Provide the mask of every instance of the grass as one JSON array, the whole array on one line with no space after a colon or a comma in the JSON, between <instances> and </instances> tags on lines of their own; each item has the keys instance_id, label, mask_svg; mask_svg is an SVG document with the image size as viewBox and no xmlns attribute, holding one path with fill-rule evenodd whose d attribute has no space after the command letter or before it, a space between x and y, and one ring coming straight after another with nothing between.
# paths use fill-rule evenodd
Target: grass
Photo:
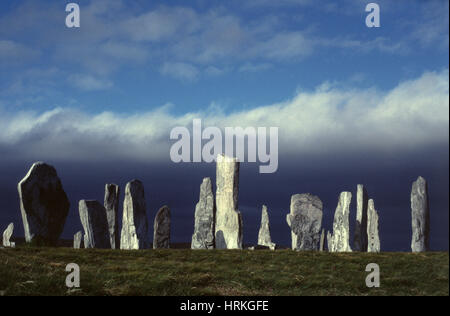
<instances>
[{"instance_id":1,"label":"grass","mask_svg":"<svg viewBox=\"0 0 450 316\"><path fill-rule=\"evenodd\" d=\"M324 295L449 295L449 256L448 252L414 254L410 253L344 253L340 254L311 252L296 252L288 250L271 251L267 250L249 251L227 250L193 251L186 249L130 251L58 248L40 248L23 246L13 249L0 249L0 295L177 295L184 296L217 295L223 296ZM81 288L77 289L68 289L65 285L65 278L70 273L65 271L66 264L76 262L80 267ZM364 281L369 272L365 272L366 265L373 262L380 266L380 288L367 288Z\"/></svg>"}]
</instances>

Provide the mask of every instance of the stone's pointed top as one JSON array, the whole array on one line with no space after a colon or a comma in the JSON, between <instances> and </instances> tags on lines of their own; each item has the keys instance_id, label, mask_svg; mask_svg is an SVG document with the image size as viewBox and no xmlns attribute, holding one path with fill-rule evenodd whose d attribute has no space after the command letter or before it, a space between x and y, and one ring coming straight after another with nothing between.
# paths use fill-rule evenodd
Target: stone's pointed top
<instances>
[{"instance_id":1,"label":"stone's pointed top","mask_svg":"<svg viewBox=\"0 0 450 316\"><path fill-rule=\"evenodd\" d=\"M417 180L415 181L420 182L425 182L426 184L426 179L421 176L418 176Z\"/></svg>"},{"instance_id":2,"label":"stone's pointed top","mask_svg":"<svg viewBox=\"0 0 450 316\"><path fill-rule=\"evenodd\" d=\"M57 173L55 168L52 166L44 162L39 161L32 164L25 177L19 182L18 186L20 187L23 182L24 182L34 174L35 174L41 177L46 175L54 177L57 177Z\"/></svg>"},{"instance_id":3,"label":"stone's pointed top","mask_svg":"<svg viewBox=\"0 0 450 316\"><path fill-rule=\"evenodd\" d=\"M323 204L319 197L309 193L303 193L301 194L295 194L291 196L291 205L292 205L296 203L310 203L317 208L321 209L323 208ZM293 209L294 208L291 208L291 213Z\"/></svg>"},{"instance_id":4,"label":"stone's pointed top","mask_svg":"<svg viewBox=\"0 0 450 316\"><path fill-rule=\"evenodd\" d=\"M203 177L202 183L205 184L210 184L211 182L211 178L209 177L205 177L204 179Z\"/></svg>"},{"instance_id":5,"label":"stone's pointed top","mask_svg":"<svg viewBox=\"0 0 450 316\"><path fill-rule=\"evenodd\" d=\"M217 162L239 162L238 158L237 157L233 157L227 156L224 154L219 154L217 157Z\"/></svg>"},{"instance_id":6,"label":"stone's pointed top","mask_svg":"<svg viewBox=\"0 0 450 316\"><path fill-rule=\"evenodd\" d=\"M137 179L134 179L130 181L127 183L127 186L138 185L143 185L142 181L141 181Z\"/></svg>"}]
</instances>

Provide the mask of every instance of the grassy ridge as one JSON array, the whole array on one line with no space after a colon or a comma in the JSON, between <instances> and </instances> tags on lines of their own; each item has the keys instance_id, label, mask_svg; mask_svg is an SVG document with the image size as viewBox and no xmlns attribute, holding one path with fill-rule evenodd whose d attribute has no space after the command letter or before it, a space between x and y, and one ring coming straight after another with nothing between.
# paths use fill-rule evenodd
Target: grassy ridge
<instances>
[{"instance_id":1,"label":"grassy ridge","mask_svg":"<svg viewBox=\"0 0 450 316\"><path fill-rule=\"evenodd\" d=\"M405 253L383 253L379 254L357 253L339 254L312 252L296 252L288 250L273 251L226 251L156 250L134 251L94 250L76 250L68 248L42 248L20 247L15 249L0 249L0 295L199 295L412 295L449 295L449 256L447 252L419 254ZM68 274L65 270L66 265L73 262L80 266L81 288L76 290L68 290L64 283ZM380 266L381 278L381 288L366 288L365 279L368 274L365 270L366 265L373 262Z\"/></svg>"}]
</instances>

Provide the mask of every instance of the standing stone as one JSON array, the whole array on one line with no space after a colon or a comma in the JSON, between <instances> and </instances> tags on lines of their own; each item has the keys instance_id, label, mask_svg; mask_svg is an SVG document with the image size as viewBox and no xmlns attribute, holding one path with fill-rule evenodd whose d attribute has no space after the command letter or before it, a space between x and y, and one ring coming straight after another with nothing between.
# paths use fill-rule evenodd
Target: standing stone
<instances>
[{"instance_id":1,"label":"standing stone","mask_svg":"<svg viewBox=\"0 0 450 316\"><path fill-rule=\"evenodd\" d=\"M331 252L332 246L331 242L332 240L332 235L330 231L327 231L326 239L327 241L327 248L329 252Z\"/></svg>"},{"instance_id":2,"label":"standing stone","mask_svg":"<svg viewBox=\"0 0 450 316\"><path fill-rule=\"evenodd\" d=\"M368 200L368 196L367 191L363 185L359 184L357 186L357 207L355 228L354 243L354 251L358 251L365 252L367 251L368 240L367 233L367 216Z\"/></svg>"},{"instance_id":3,"label":"standing stone","mask_svg":"<svg viewBox=\"0 0 450 316\"><path fill-rule=\"evenodd\" d=\"M118 221L119 205L119 199L120 189L118 185L112 184L106 184L105 189L104 206L106 210L107 217L110 237L111 249L118 249L119 247L120 241L118 229L119 229Z\"/></svg>"},{"instance_id":4,"label":"standing stone","mask_svg":"<svg viewBox=\"0 0 450 316\"><path fill-rule=\"evenodd\" d=\"M323 252L324 251L325 241L325 229L322 229L320 238L320 242L319 251Z\"/></svg>"},{"instance_id":5,"label":"standing stone","mask_svg":"<svg viewBox=\"0 0 450 316\"><path fill-rule=\"evenodd\" d=\"M12 236L14 229L14 224L12 223L11 222L3 233L3 246L6 247L11 247L11 244L10 239Z\"/></svg>"},{"instance_id":6,"label":"standing stone","mask_svg":"<svg viewBox=\"0 0 450 316\"><path fill-rule=\"evenodd\" d=\"M215 204L211 180L210 178L204 178L200 188L200 192L199 201L196 205L195 210L195 222L194 233L192 237L191 249L213 249L215 246L214 236L215 228L214 230L215 218Z\"/></svg>"},{"instance_id":7,"label":"standing stone","mask_svg":"<svg viewBox=\"0 0 450 316\"><path fill-rule=\"evenodd\" d=\"M99 248L106 249L111 248L111 245L109 235L108 223L104 206L97 201L79 200L79 213L80 217L84 230L84 242L85 240L84 248Z\"/></svg>"},{"instance_id":8,"label":"standing stone","mask_svg":"<svg viewBox=\"0 0 450 316\"><path fill-rule=\"evenodd\" d=\"M74 249L79 249L81 248L81 244L82 238L83 235L81 231L79 231L74 235L74 239L73 244Z\"/></svg>"},{"instance_id":9,"label":"standing stone","mask_svg":"<svg viewBox=\"0 0 450 316\"><path fill-rule=\"evenodd\" d=\"M292 245L291 246L293 250L319 250L320 238L320 232L322 224L323 208L323 203L318 197L308 193L306 194L296 194L291 197L290 213L286 217L287 222L291 230Z\"/></svg>"},{"instance_id":10,"label":"standing stone","mask_svg":"<svg viewBox=\"0 0 450 316\"><path fill-rule=\"evenodd\" d=\"M378 225L379 220L378 213L375 208L374 206L374 202L371 198L368 202L368 218L367 225L368 245L367 252L376 252L376 253L380 252L380 243Z\"/></svg>"},{"instance_id":11,"label":"standing stone","mask_svg":"<svg viewBox=\"0 0 450 316\"><path fill-rule=\"evenodd\" d=\"M428 196L428 188L426 180L422 177L419 176L417 180L412 184L411 196L412 226L412 237L411 246L412 252L423 252L429 250L429 242L430 220L430 216Z\"/></svg>"},{"instance_id":12,"label":"standing stone","mask_svg":"<svg viewBox=\"0 0 450 316\"><path fill-rule=\"evenodd\" d=\"M171 217L170 210L168 206L164 206L159 209L155 218L154 225L153 249L170 248L170 233Z\"/></svg>"},{"instance_id":13,"label":"standing stone","mask_svg":"<svg viewBox=\"0 0 450 316\"><path fill-rule=\"evenodd\" d=\"M37 244L56 245L59 237L63 230L67 215L68 215L70 204L66 194L63 189L61 182L54 167L42 162L38 162L33 164L26 176L18 183L18 190L20 201L20 205L25 235L26 242L30 242L35 241Z\"/></svg>"},{"instance_id":14,"label":"standing stone","mask_svg":"<svg viewBox=\"0 0 450 316\"><path fill-rule=\"evenodd\" d=\"M238 208L239 169L239 163L237 159L228 157L224 155L218 155L217 159L216 174L216 212L215 235L216 249L242 249L243 227L242 216Z\"/></svg>"},{"instance_id":15,"label":"standing stone","mask_svg":"<svg viewBox=\"0 0 450 316\"><path fill-rule=\"evenodd\" d=\"M352 250L349 243L350 237L349 221L350 205L352 196L351 192L342 192L340 195L337 207L335 211L333 226L333 232L331 236L331 241L329 241L329 246L331 246L329 249L330 252L351 252Z\"/></svg>"},{"instance_id":16,"label":"standing stone","mask_svg":"<svg viewBox=\"0 0 450 316\"><path fill-rule=\"evenodd\" d=\"M133 180L126 185L123 212L122 226L120 244L120 249L132 250L133 249L145 249L149 247L148 228L148 222L146 212L146 206L143 183L138 180Z\"/></svg>"},{"instance_id":17,"label":"standing stone","mask_svg":"<svg viewBox=\"0 0 450 316\"><path fill-rule=\"evenodd\" d=\"M270 248L271 250L275 250L276 244L272 242L271 237L270 228L269 217L267 207L266 205L263 205L262 208L261 223L258 235L258 245L261 246L266 246Z\"/></svg>"}]
</instances>

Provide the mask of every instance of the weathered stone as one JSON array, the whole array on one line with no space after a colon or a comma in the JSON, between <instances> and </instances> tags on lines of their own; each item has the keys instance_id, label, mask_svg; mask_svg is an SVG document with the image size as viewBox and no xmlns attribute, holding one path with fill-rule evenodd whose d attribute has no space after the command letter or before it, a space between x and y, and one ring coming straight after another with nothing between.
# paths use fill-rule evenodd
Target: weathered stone
<instances>
[{"instance_id":1,"label":"weathered stone","mask_svg":"<svg viewBox=\"0 0 450 316\"><path fill-rule=\"evenodd\" d=\"M411 195L412 235L411 246L412 252L423 252L429 250L430 215L428 196L428 186L426 180L422 177L419 176L417 180L412 185Z\"/></svg>"},{"instance_id":2,"label":"weathered stone","mask_svg":"<svg viewBox=\"0 0 450 316\"><path fill-rule=\"evenodd\" d=\"M323 252L325 249L324 250L325 242L325 229L322 229L320 238L320 242L319 251Z\"/></svg>"},{"instance_id":3,"label":"weathered stone","mask_svg":"<svg viewBox=\"0 0 450 316\"><path fill-rule=\"evenodd\" d=\"M354 241L354 251L358 251L365 252L367 251L368 242L367 231L367 216L368 200L368 196L367 191L363 185L359 184L357 186L357 198L356 196L357 207L355 228Z\"/></svg>"},{"instance_id":4,"label":"weathered stone","mask_svg":"<svg viewBox=\"0 0 450 316\"><path fill-rule=\"evenodd\" d=\"M83 235L81 231L78 231L74 236L73 245L74 249L80 249L81 247L81 243Z\"/></svg>"},{"instance_id":5,"label":"weathered stone","mask_svg":"<svg viewBox=\"0 0 450 316\"><path fill-rule=\"evenodd\" d=\"M333 232L329 241L329 252L351 252L352 250L349 243L350 237L349 219L350 207L351 200L352 196L351 192L342 192L340 195L337 207L335 211L333 226Z\"/></svg>"},{"instance_id":6,"label":"weathered stone","mask_svg":"<svg viewBox=\"0 0 450 316\"><path fill-rule=\"evenodd\" d=\"M12 236L14 229L14 224L12 223L11 222L3 233L3 246L6 247L11 247L11 244L10 239Z\"/></svg>"},{"instance_id":7,"label":"weathered stone","mask_svg":"<svg viewBox=\"0 0 450 316\"><path fill-rule=\"evenodd\" d=\"M133 180L126 185L123 212L122 226L120 244L120 249L126 249L130 250L135 249L144 249L149 248L148 223L146 212L146 206L143 183L138 180Z\"/></svg>"},{"instance_id":8,"label":"weathered stone","mask_svg":"<svg viewBox=\"0 0 450 316\"><path fill-rule=\"evenodd\" d=\"M30 242L34 241L38 244L56 245L59 237L63 230L67 215L68 215L70 204L66 194L63 189L61 182L54 167L42 162L38 162L33 164L26 176L18 183L18 189L20 201L20 205L26 241Z\"/></svg>"},{"instance_id":9,"label":"weathered stone","mask_svg":"<svg viewBox=\"0 0 450 316\"><path fill-rule=\"evenodd\" d=\"M378 213L375 208L374 203L374 202L371 198L368 202L368 218L367 225L368 245L367 252L380 252L379 226L378 225L379 220Z\"/></svg>"},{"instance_id":10,"label":"weathered stone","mask_svg":"<svg viewBox=\"0 0 450 316\"><path fill-rule=\"evenodd\" d=\"M196 205L195 210L195 225L191 243L191 249L213 249L215 246L214 235L215 231L214 227L215 223L215 204L211 180L210 178L204 178L200 188L200 192L199 201Z\"/></svg>"},{"instance_id":11,"label":"weathered stone","mask_svg":"<svg viewBox=\"0 0 450 316\"><path fill-rule=\"evenodd\" d=\"M120 189L118 185L114 184L106 184L105 189L104 206L106 210L107 217L110 237L111 249L118 249L120 244L118 219L119 207L119 201Z\"/></svg>"},{"instance_id":12,"label":"weathered stone","mask_svg":"<svg viewBox=\"0 0 450 316\"><path fill-rule=\"evenodd\" d=\"M332 246L331 242L332 240L332 235L330 231L327 231L326 239L327 245L327 249L330 253L331 252Z\"/></svg>"},{"instance_id":13,"label":"weathered stone","mask_svg":"<svg viewBox=\"0 0 450 316\"><path fill-rule=\"evenodd\" d=\"M261 223L258 235L258 245L260 246L264 246L268 247L272 250L275 250L276 246L276 244L272 242L271 237L270 228L269 217L267 207L266 205L263 205L262 208Z\"/></svg>"},{"instance_id":14,"label":"weathered stone","mask_svg":"<svg viewBox=\"0 0 450 316\"><path fill-rule=\"evenodd\" d=\"M306 193L308 194L296 194L291 197L290 213L286 217L287 222L291 230L292 245L291 246L293 250L318 250L320 241L320 233L322 222L323 210L322 212L323 206L322 201L316 196Z\"/></svg>"},{"instance_id":15,"label":"weathered stone","mask_svg":"<svg viewBox=\"0 0 450 316\"><path fill-rule=\"evenodd\" d=\"M89 200L79 200L79 213L80 217L84 230L84 248L100 248L104 249L111 248L107 218L106 213L104 206L97 201Z\"/></svg>"},{"instance_id":16,"label":"weathered stone","mask_svg":"<svg viewBox=\"0 0 450 316\"><path fill-rule=\"evenodd\" d=\"M159 209L156 215L154 223L154 229L153 248L156 249L166 248L170 248L170 235L171 217L170 210L168 206L164 206Z\"/></svg>"},{"instance_id":17,"label":"weathered stone","mask_svg":"<svg viewBox=\"0 0 450 316\"><path fill-rule=\"evenodd\" d=\"M222 155L218 155L217 159L216 174L216 212L215 235L215 243L217 249L242 249L243 227L242 216L238 208L239 173L239 163L236 158L232 158Z\"/></svg>"}]
</instances>

